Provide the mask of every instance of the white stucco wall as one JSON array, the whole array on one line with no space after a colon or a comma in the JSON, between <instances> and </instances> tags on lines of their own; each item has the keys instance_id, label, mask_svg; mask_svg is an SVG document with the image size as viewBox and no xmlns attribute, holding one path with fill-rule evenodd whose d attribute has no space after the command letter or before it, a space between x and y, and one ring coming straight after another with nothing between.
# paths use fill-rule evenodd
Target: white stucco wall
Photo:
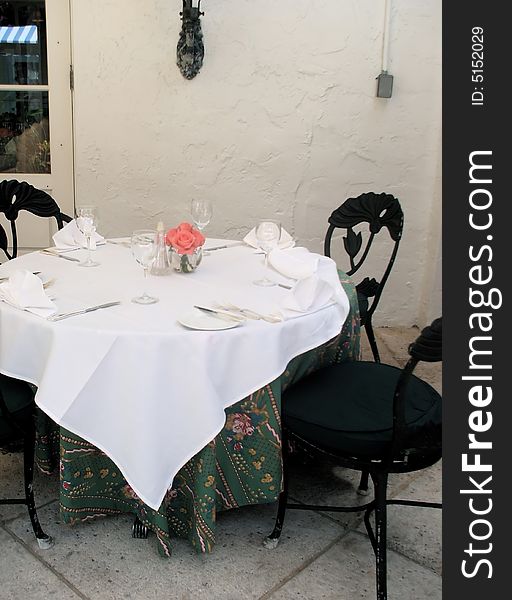
<instances>
[{"instance_id":1,"label":"white stucco wall","mask_svg":"<svg viewBox=\"0 0 512 600\"><path fill-rule=\"evenodd\" d=\"M74 102L76 201L94 200L101 208L103 234L127 235L135 228L155 225L161 218L169 227L186 218L191 197L205 195L214 201L214 218L207 231L211 236L241 237L259 218L278 213L286 229L311 250L321 251L328 216L345 198L367 191L386 191L399 197L405 213L405 231L399 256L375 320L377 324L412 325L427 313L425 283L434 271L431 249L439 246L436 220L431 215L440 209L438 157L441 113L441 0L392 0L388 70L395 76L392 99L375 98L376 81L381 65L384 0L203 0L204 66L196 79L185 81L175 64L182 0L89 0L71 0L73 59L75 74Z\"/></svg>"}]
</instances>

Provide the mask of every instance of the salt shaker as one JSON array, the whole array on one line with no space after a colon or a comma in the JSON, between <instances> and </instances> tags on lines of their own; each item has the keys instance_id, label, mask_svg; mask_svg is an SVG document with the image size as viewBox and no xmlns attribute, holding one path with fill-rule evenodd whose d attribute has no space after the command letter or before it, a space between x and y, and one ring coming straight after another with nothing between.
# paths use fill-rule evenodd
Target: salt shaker
<instances>
[{"instance_id":1,"label":"salt shaker","mask_svg":"<svg viewBox=\"0 0 512 600\"><path fill-rule=\"evenodd\" d=\"M171 272L171 268L169 260L168 252L165 241L165 233L163 221L157 223L157 248L155 258L152 265L150 273L153 275L166 275Z\"/></svg>"}]
</instances>

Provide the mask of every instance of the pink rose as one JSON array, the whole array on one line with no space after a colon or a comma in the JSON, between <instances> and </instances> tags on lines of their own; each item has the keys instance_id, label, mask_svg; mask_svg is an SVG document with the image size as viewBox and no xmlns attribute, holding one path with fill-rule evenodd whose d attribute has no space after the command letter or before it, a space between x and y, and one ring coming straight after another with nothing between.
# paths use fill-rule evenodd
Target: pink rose
<instances>
[{"instance_id":1,"label":"pink rose","mask_svg":"<svg viewBox=\"0 0 512 600\"><path fill-rule=\"evenodd\" d=\"M182 223L176 228L170 229L165 236L166 244L171 246L180 254L192 254L196 248L203 245L205 241L204 237L198 230L194 228L188 223Z\"/></svg>"}]
</instances>

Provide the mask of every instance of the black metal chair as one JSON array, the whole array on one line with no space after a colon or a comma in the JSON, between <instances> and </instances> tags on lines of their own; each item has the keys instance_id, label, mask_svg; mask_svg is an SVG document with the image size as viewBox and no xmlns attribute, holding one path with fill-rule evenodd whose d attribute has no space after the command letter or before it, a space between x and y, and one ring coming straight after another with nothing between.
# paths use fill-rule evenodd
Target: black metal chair
<instances>
[{"instance_id":1,"label":"black metal chair","mask_svg":"<svg viewBox=\"0 0 512 600\"><path fill-rule=\"evenodd\" d=\"M33 389L28 383L0 374L0 449L9 452L23 448L24 458L24 486L25 498L5 499L0 499L0 505L7 504L23 504L27 506L33 530L39 546L42 550L49 548L53 545L53 539L44 533L39 522L36 510L33 488L33 479L36 435L34 394Z\"/></svg>"},{"instance_id":2,"label":"black metal chair","mask_svg":"<svg viewBox=\"0 0 512 600\"><path fill-rule=\"evenodd\" d=\"M282 400L283 440L283 483L274 530L264 542L269 549L277 545L282 530L286 508L321 511L350 512L365 511L364 521L376 558L376 584L378 600L387 600L387 576L386 559L387 505L394 504L439 508L442 504L425 502L387 499L388 474L410 472L431 466L441 458L442 398L430 385L413 375L413 371L419 361L437 362L442 360L442 318L424 329L416 341L409 346L410 359L403 370L381 363L357 361L334 364L316 372L292 386L284 392ZM374 485L374 499L366 504L349 507L288 504L288 464L290 443L309 452L334 459L342 466L371 474ZM370 514L375 511L375 532L370 524Z\"/></svg>"},{"instance_id":3,"label":"black metal chair","mask_svg":"<svg viewBox=\"0 0 512 600\"><path fill-rule=\"evenodd\" d=\"M58 228L61 229L65 222L69 222L73 219L61 211L54 199L48 193L38 189L26 182L20 182L16 180L5 180L0 183L0 213L4 213L6 218L10 221L12 237L12 252L9 254L7 236L4 228L0 224L0 248L9 260L17 257L18 243L16 225L16 220L20 211L25 210L37 216L56 219Z\"/></svg>"},{"instance_id":4,"label":"black metal chair","mask_svg":"<svg viewBox=\"0 0 512 600\"><path fill-rule=\"evenodd\" d=\"M331 257L331 239L336 228L347 229L347 235L343 239L344 248L349 257L350 267L347 273L350 277L361 268L370 251L375 236L382 228L386 227L394 243L391 256L380 282L373 278L365 277L356 287L359 305L361 325L365 328L375 361L381 362L372 324L372 317L375 311L392 268L397 254L403 227L403 214L399 201L391 194L367 192L357 197L348 199L330 215L328 220L329 224L324 243L324 255ZM353 228L364 222L368 223L370 234L362 251L363 237L361 232L355 233Z\"/></svg>"}]
</instances>

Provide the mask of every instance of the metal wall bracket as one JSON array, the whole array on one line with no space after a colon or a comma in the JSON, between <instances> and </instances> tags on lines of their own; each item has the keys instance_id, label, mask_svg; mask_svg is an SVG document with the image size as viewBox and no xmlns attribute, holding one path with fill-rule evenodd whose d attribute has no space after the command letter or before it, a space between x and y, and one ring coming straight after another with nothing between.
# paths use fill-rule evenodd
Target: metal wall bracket
<instances>
[{"instance_id":1,"label":"metal wall bracket","mask_svg":"<svg viewBox=\"0 0 512 600\"><path fill-rule=\"evenodd\" d=\"M197 0L197 6L193 7L193 0L183 0L183 9L180 15L182 18L182 28L177 46L177 64L183 76L187 79L191 79L197 75L201 68L203 63L204 53L203 36L201 28L200 16L205 15L200 10L201 0Z\"/></svg>"}]
</instances>

